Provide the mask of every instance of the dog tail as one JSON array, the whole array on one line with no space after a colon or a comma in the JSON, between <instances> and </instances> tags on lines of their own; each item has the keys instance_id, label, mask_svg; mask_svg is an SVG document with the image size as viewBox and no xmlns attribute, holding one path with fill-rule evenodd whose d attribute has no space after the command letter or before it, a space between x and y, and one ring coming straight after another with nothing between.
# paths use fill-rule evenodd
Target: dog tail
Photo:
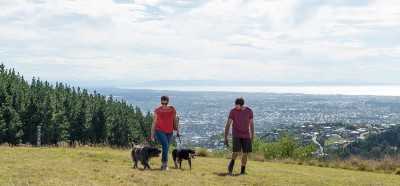
<instances>
[{"instance_id":1,"label":"dog tail","mask_svg":"<svg viewBox=\"0 0 400 186\"><path fill-rule=\"evenodd\" d=\"M136 148L135 147L135 143L131 140L131 137L128 137L128 142L132 149Z\"/></svg>"}]
</instances>

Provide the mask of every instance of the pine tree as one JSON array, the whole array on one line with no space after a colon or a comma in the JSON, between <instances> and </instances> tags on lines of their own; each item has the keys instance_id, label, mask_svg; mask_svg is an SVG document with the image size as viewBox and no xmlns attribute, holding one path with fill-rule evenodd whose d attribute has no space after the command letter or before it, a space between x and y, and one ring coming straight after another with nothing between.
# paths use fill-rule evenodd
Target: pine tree
<instances>
[{"instance_id":1,"label":"pine tree","mask_svg":"<svg viewBox=\"0 0 400 186\"><path fill-rule=\"evenodd\" d=\"M134 108L123 100L115 100L112 95L107 97L99 94L95 91L89 95L86 89L74 88L62 83L56 83L55 87L46 81L42 81L38 78L33 77L30 84L18 73L13 69L6 70L3 64L0 64L0 143L9 143L14 144L25 143L36 144L37 136L37 127L42 126L42 144L57 144L62 141L73 143L77 141L85 143L99 143L104 142L114 145L122 146L126 145L127 138L131 137L139 142L146 142L149 138L149 133L153 116L149 112L145 117L138 107Z\"/></svg>"},{"instance_id":2,"label":"pine tree","mask_svg":"<svg viewBox=\"0 0 400 186\"><path fill-rule=\"evenodd\" d=\"M54 135L54 130L55 132L54 126L55 128L54 122L54 118L53 113L54 115L54 109L53 102L51 97L50 92L46 92L45 96L45 100L43 104L43 111L44 111L41 124L42 136L42 143L45 144L51 144L52 135Z\"/></svg>"}]
</instances>

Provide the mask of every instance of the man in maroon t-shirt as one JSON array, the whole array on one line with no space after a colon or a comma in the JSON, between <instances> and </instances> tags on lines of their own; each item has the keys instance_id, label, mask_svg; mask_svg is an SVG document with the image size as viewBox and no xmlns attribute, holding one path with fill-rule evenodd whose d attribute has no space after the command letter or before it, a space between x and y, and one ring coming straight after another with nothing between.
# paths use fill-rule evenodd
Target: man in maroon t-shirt
<instances>
[{"instance_id":1,"label":"man in maroon t-shirt","mask_svg":"<svg viewBox=\"0 0 400 186\"><path fill-rule=\"evenodd\" d=\"M242 162L241 174L245 174L245 168L247 161L248 153L252 152L252 145L254 141L254 131L253 114L252 110L248 107L244 105L244 100L241 96L235 100L235 108L231 109L226 125L225 132L225 136L224 143L228 146L228 135L231 123L232 125L232 134L233 146L232 159L228 167L229 174L231 174L233 170L235 160L241 151L243 151L241 162Z\"/></svg>"}]
</instances>

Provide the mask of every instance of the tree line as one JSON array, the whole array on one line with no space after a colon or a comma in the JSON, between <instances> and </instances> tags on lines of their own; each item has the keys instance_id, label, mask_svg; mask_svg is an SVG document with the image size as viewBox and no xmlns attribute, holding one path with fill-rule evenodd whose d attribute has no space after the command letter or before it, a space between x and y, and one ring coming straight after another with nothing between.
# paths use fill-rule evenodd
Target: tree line
<instances>
[{"instance_id":1,"label":"tree line","mask_svg":"<svg viewBox=\"0 0 400 186\"><path fill-rule=\"evenodd\" d=\"M55 86L34 76L30 84L18 73L13 69L5 69L4 65L0 63L0 144L7 143L15 145L20 144L36 144L37 138L37 127L41 125L41 143L47 145L55 145L61 142L67 142L71 144L77 142L85 144L92 143L104 143L115 146L125 146L128 140L128 136L132 138L134 142L147 142L149 138L151 124L154 117L148 112L143 114L140 108L129 105L123 100L114 99L112 95L108 96L101 95L95 91L91 94L85 89L75 88L62 83L57 82Z\"/></svg>"}]
</instances>

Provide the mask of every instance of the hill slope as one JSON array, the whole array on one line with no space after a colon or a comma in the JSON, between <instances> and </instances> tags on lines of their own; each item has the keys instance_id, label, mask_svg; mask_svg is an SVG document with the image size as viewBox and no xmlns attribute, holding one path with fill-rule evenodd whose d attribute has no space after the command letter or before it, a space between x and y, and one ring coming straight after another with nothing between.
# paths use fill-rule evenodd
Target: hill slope
<instances>
[{"instance_id":1,"label":"hill slope","mask_svg":"<svg viewBox=\"0 0 400 186\"><path fill-rule=\"evenodd\" d=\"M246 175L239 175L239 160L234 170L234 175L227 175L227 169L228 159L207 158L197 157L193 162L193 170L190 172L187 162L183 163L183 170L173 169L173 162L169 163L170 171L159 171L160 163L158 158L152 159L150 164L155 170L133 169L129 150L118 150L106 148L91 148L87 147L75 148L51 148L9 147L1 146L0 150L1 154L0 185L123 185L397 185L400 180L400 175L364 172L311 166L281 164L283 163L257 162L249 161Z\"/></svg>"},{"instance_id":2,"label":"hill slope","mask_svg":"<svg viewBox=\"0 0 400 186\"><path fill-rule=\"evenodd\" d=\"M338 154L341 158L347 158L353 155L362 156L362 157L372 159L381 158L388 155L395 157L400 154L400 126L396 126L381 133L376 134L372 134L364 140L359 140L349 145L342 149L332 153Z\"/></svg>"}]
</instances>

